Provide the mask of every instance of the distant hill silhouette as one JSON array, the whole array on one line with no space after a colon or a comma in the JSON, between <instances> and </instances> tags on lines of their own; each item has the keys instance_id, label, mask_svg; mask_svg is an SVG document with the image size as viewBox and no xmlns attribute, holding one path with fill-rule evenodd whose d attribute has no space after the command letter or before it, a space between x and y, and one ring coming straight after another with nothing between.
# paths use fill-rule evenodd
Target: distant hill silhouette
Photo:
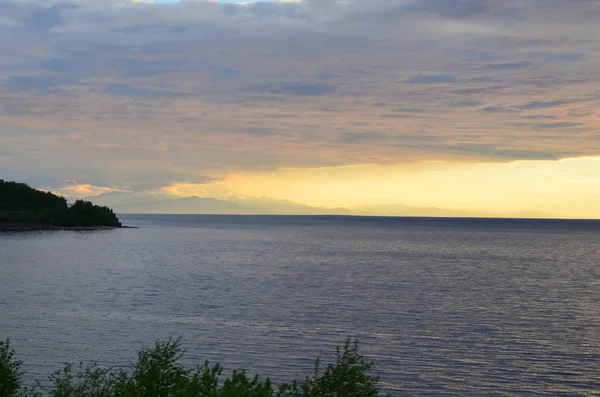
<instances>
[{"instance_id":1,"label":"distant hill silhouette","mask_svg":"<svg viewBox=\"0 0 600 397\"><path fill-rule=\"evenodd\" d=\"M350 208L329 208L308 206L287 200L278 200L265 197L246 197L232 196L225 199L220 199L194 196L181 198L163 194L146 192L112 192L86 198L98 204L112 207L117 213L128 214L134 213L159 214L228 214L251 215L332 215L387 216L446 217L470 217L533 218L549 218L553 215L541 212L528 212L512 213L472 211L433 207L410 206L398 204L385 204L367 205Z\"/></svg>"},{"instance_id":2,"label":"distant hill silhouette","mask_svg":"<svg viewBox=\"0 0 600 397\"><path fill-rule=\"evenodd\" d=\"M66 199L48 192L37 190L23 183L5 181L0 178L0 229L15 229L20 225L29 226L25 228L70 227L94 227L99 226L120 227L121 223L115 214L110 208L96 205L84 200L77 200L72 205L68 204Z\"/></svg>"},{"instance_id":3,"label":"distant hill silhouette","mask_svg":"<svg viewBox=\"0 0 600 397\"><path fill-rule=\"evenodd\" d=\"M237 215L350 215L375 216L460 217L460 218L477 217L522 218L548 218L553 216L541 212L535 213L500 213L468 211L434 207L420 207L397 204L369 205L350 208L333 208L313 207L287 200L276 200L265 197L246 197L232 196L225 199L219 199L208 197L176 197L164 194L144 192L111 192L88 198L98 204L110 206L117 212L121 214L226 214Z\"/></svg>"},{"instance_id":4,"label":"distant hill silhouette","mask_svg":"<svg viewBox=\"0 0 600 397\"><path fill-rule=\"evenodd\" d=\"M351 211L344 209L333 209L314 207L300 204L285 200L276 200L265 198L249 198L231 197L226 200L213 198L202 198L194 196L181 198L159 194L131 192L112 192L86 198L102 205L109 205L119 213L176 214L237 214L241 215L256 214L283 214L306 215L335 214L347 214Z\"/></svg>"}]
</instances>

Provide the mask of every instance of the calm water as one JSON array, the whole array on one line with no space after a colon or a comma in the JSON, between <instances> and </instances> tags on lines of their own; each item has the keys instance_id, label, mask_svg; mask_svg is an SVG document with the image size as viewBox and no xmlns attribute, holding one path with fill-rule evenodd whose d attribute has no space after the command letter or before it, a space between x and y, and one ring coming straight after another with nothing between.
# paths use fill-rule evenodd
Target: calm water
<instances>
[{"instance_id":1,"label":"calm water","mask_svg":"<svg viewBox=\"0 0 600 397\"><path fill-rule=\"evenodd\" d=\"M124 223L141 228L94 232L43 232L0 234L0 338L10 337L31 378L42 379L62 362L95 359L108 366L133 361L136 350L159 338L182 336L190 361L216 360L229 369L241 367L279 380L309 374L315 357L329 358L335 346L351 335L358 337L364 354L373 359L387 389L395 395L590 395L600 391L600 223L588 222L401 219L315 217L157 216L122 216Z\"/></svg>"}]
</instances>

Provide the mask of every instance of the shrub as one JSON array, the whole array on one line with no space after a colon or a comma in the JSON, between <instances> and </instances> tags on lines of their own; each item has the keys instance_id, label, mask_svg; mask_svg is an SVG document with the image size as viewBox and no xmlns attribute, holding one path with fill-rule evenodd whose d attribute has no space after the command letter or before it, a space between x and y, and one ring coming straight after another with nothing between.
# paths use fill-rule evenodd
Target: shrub
<instances>
[{"instance_id":1,"label":"shrub","mask_svg":"<svg viewBox=\"0 0 600 397\"><path fill-rule=\"evenodd\" d=\"M8 338L6 341L0 341L0 397L12 397L17 395L17 393L21 387L21 379L22 373L20 369L22 363L14 358L14 351L10 346Z\"/></svg>"},{"instance_id":2,"label":"shrub","mask_svg":"<svg viewBox=\"0 0 600 397\"><path fill-rule=\"evenodd\" d=\"M280 385L276 392L268 378L263 381L258 375L250 377L242 370L235 370L230 377L221 380L222 369L219 364L212 365L208 362L194 369L185 368L181 363L183 351L179 340L157 341L152 348L140 350L136 362L130 370L120 370L104 369L93 363L87 366L80 365L76 371L71 364L67 364L60 370L50 376L50 386L41 389L50 397L274 397L375 397L379 396L378 377L367 374L374 364L367 363L359 352L357 342L348 339L342 348L337 348L336 362L327 366L322 372L319 360L316 361L313 376L297 381ZM42 397L42 393L20 389L21 379L20 362L14 360L14 353L7 342L0 342L0 397Z\"/></svg>"},{"instance_id":3,"label":"shrub","mask_svg":"<svg viewBox=\"0 0 600 397\"><path fill-rule=\"evenodd\" d=\"M315 364L313 376L307 378L300 382L296 381L281 385L277 397L374 397L379 396L378 377L366 374L373 366L372 362L367 363L358 351L358 342L348 338L342 349L336 347L336 362L327 366L325 371L321 373L320 362L318 358Z\"/></svg>"}]
</instances>

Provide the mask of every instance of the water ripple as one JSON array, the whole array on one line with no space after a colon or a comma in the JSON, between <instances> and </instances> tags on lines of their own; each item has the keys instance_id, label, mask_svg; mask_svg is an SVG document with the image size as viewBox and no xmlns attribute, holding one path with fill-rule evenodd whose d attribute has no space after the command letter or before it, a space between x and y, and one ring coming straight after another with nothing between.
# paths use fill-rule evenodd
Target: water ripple
<instances>
[{"instance_id":1,"label":"water ripple","mask_svg":"<svg viewBox=\"0 0 600 397\"><path fill-rule=\"evenodd\" d=\"M314 357L330 357L334 347L350 335L358 336L365 354L374 360L386 390L395 395L452 396L509 395L554 396L592 395L599 389L600 339L600 264L599 231L591 222L579 231L575 224L501 224L410 221L342 220L331 218L190 217L125 217L126 223L137 223L142 228L96 233L61 232L0 234L0 337L10 337L30 375L41 380L63 362L95 359L105 365L126 365L134 359L136 350L159 338L182 336L189 362L219 361L228 369L241 367L280 380L311 373Z\"/></svg>"}]
</instances>

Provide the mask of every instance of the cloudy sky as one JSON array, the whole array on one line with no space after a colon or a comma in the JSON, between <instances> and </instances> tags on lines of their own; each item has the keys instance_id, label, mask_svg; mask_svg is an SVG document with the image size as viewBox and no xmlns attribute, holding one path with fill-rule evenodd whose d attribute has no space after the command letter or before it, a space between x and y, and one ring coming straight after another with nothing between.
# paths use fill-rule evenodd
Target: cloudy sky
<instances>
[{"instance_id":1,"label":"cloudy sky","mask_svg":"<svg viewBox=\"0 0 600 397\"><path fill-rule=\"evenodd\" d=\"M600 0L315 0L276 2L81 0L0 0L0 178L21 181L70 196L88 196L112 190L158 192L176 195L267 197L326 207L389 204L429 206L482 213L544 211L558 216L600 217Z\"/></svg>"}]
</instances>

